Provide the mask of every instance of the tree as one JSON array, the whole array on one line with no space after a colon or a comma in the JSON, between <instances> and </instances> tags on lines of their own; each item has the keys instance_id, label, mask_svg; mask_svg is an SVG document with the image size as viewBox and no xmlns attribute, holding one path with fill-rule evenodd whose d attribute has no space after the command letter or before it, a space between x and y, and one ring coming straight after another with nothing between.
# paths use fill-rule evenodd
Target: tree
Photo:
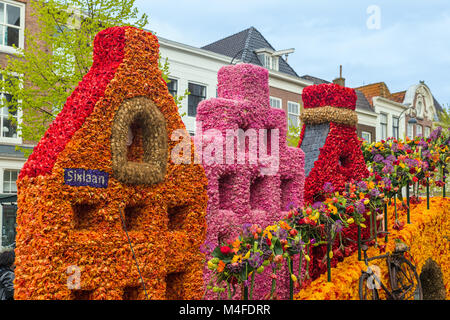
<instances>
[{"instance_id":1,"label":"tree","mask_svg":"<svg viewBox=\"0 0 450 320\"><path fill-rule=\"evenodd\" d=\"M46 1L32 0L31 9L38 25L38 32L33 33L25 29L26 48L17 50L17 54L8 58L8 64L2 72L0 83L4 91L8 93L6 101L1 101L8 106L11 114L10 119L17 127L20 135L24 141L38 141L43 136L48 125L61 110L67 98L89 70L92 64L93 41L96 34L102 30L112 26L120 26L127 25L143 28L148 24L148 15L140 14L134 4L135 0L50 0ZM163 72L163 76L167 81L168 69L167 60L159 65ZM18 124L15 115L17 111L21 114L22 121ZM19 147L27 155L27 151Z\"/></svg>"},{"instance_id":2,"label":"tree","mask_svg":"<svg viewBox=\"0 0 450 320\"><path fill-rule=\"evenodd\" d=\"M301 126L294 126L290 124L288 128L287 136L287 140L288 146L293 147L298 147L298 144L300 139L301 129L302 129Z\"/></svg>"},{"instance_id":3,"label":"tree","mask_svg":"<svg viewBox=\"0 0 450 320\"><path fill-rule=\"evenodd\" d=\"M436 124L444 128L450 128L450 105L446 105L448 106L443 106L443 110L439 115L440 121Z\"/></svg>"}]
</instances>

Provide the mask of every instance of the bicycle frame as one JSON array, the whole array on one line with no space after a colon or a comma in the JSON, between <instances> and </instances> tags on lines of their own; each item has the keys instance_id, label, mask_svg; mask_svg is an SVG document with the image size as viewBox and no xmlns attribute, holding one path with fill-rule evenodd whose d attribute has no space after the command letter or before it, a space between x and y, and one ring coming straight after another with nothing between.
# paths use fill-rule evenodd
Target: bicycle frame
<instances>
[{"instance_id":1,"label":"bicycle frame","mask_svg":"<svg viewBox=\"0 0 450 320\"><path fill-rule=\"evenodd\" d=\"M392 300L398 300L398 298L394 293L394 289L393 291L389 290L379 278L370 268L368 262L370 261L377 260L386 259L386 261L391 287L392 288L394 287L395 277L395 272L391 266L395 263L392 261L393 257L390 253L388 253L384 255L376 256L371 258L367 258L367 255L365 251L364 253L364 260L367 267L368 265L368 271L363 271L367 274L375 279L380 286L385 292L387 296L387 299ZM404 292L403 296L406 294ZM401 295L400 298L402 298Z\"/></svg>"},{"instance_id":2,"label":"bicycle frame","mask_svg":"<svg viewBox=\"0 0 450 320\"><path fill-rule=\"evenodd\" d=\"M384 284L381 280L369 267L368 270L369 271L362 271L367 274L375 280L379 285L381 289L383 289L386 294L388 299L391 300L396 300L394 296L391 292ZM375 288L374 290L380 290L376 288ZM375 260L374 258L373 260ZM389 268L388 269L389 271Z\"/></svg>"}]
</instances>

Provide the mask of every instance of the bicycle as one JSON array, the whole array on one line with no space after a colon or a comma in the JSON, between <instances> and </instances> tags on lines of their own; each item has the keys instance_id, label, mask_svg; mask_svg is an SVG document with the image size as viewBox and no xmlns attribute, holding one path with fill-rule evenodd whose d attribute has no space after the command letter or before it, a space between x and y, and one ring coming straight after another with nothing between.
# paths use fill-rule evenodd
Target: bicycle
<instances>
[{"instance_id":1,"label":"bicycle","mask_svg":"<svg viewBox=\"0 0 450 320\"><path fill-rule=\"evenodd\" d=\"M418 300L423 300L423 295L420 280L415 267L405 256L405 252L410 250L404 243L397 243L394 252L370 258L367 257L368 245L361 246L364 253L364 259L365 263L368 267L367 271L362 271L359 281L359 294L360 300L380 300L379 291L381 288L385 292L388 300L407 300L411 299ZM388 270L391 290L390 291L380 278L369 265L369 261L386 259Z\"/></svg>"}]
</instances>

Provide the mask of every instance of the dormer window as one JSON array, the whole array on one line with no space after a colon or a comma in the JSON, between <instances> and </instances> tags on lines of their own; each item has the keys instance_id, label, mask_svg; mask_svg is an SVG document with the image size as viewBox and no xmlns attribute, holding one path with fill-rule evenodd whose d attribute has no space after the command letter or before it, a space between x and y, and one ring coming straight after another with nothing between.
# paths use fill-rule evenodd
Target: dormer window
<instances>
[{"instance_id":1,"label":"dormer window","mask_svg":"<svg viewBox=\"0 0 450 320\"><path fill-rule=\"evenodd\" d=\"M265 68L278 71L279 69L279 57L277 56L273 56L267 53L261 53L263 54L258 54L260 61Z\"/></svg>"},{"instance_id":2,"label":"dormer window","mask_svg":"<svg viewBox=\"0 0 450 320\"><path fill-rule=\"evenodd\" d=\"M264 48L266 49L260 49L255 51L263 67L268 68L266 69L278 71L279 69L279 55L274 55L275 51L268 49Z\"/></svg>"},{"instance_id":3,"label":"dormer window","mask_svg":"<svg viewBox=\"0 0 450 320\"><path fill-rule=\"evenodd\" d=\"M293 53L296 49L289 49L277 51L272 50L274 49L267 48L263 48L254 51L258 57L263 67L268 68L266 69L272 70L279 71L279 61L281 56L285 55L286 62L289 54Z\"/></svg>"}]
</instances>

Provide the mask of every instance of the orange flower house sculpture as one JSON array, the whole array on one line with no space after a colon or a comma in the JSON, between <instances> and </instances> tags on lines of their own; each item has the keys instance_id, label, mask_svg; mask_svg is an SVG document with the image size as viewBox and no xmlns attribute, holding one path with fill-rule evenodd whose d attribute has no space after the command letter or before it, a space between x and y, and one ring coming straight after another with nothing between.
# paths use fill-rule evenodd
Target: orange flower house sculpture
<instances>
[{"instance_id":1,"label":"orange flower house sculpture","mask_svg":"<svg viewBox=\"0 0 450 320\"><path fill-rule=\"evenodd\" d=\"M170 159L171 150L177 145L170 138L175 129L185 131L176 105L158 68L159 45L156 37L150 33L131 27L113 27L99 33L94 42L94 60L92 68L68 99L62 111L53 122L21 171L18 182L15 299L201 299L203 294L203 256L198 249L205 239L206 189L207 181L203 168L197 164L175 164Z\"/></svg>"}]
</instances>

